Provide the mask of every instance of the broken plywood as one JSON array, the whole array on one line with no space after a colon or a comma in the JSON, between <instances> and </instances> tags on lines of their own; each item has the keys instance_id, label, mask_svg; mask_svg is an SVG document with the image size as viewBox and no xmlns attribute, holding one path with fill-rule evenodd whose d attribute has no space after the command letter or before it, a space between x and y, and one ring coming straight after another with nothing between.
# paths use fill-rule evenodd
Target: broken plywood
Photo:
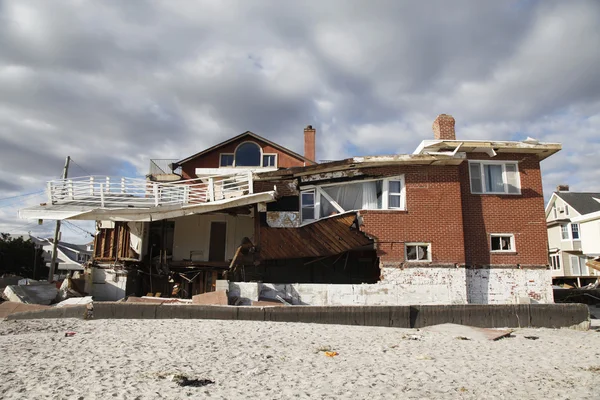
<instances>
[{"instance_id":1,"label":"broken plywood","mask_svg":"<svg viewBox=\"0 0 600 400\"><path fill-rule=\"evenodd\" d=\"M421 329L422 331L443 334L463 339L474 340L497 340L508 336L515 330L507 329L496 329L482 328L450 323L429 326Z\"/></svg>"}]
</instances>

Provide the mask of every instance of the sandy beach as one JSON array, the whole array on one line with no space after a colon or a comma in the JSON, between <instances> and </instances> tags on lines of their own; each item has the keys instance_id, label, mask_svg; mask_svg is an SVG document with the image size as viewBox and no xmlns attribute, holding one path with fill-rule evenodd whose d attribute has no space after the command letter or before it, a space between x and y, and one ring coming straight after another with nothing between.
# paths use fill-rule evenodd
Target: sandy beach
<instances>
[{"instance_id":1,"label":"sandy beach","mask_svg":"<svg viewBox=\"0 0 600 400\"><path fill-rule=\"evenodd\" d=\"M586 331L538 329L518 329L510 337L496 341L460 339L449 335L412 329L240 321L186 320L107 320L89 321L66 319L56 320L0 321L0 391L2 399L104 399L108 398L141 399L215 398L219 399L362 398L561 399L600 399L600 331ZM184 375L188 379L208 380L200 387L177 385ZM338 356L328 357L325 350L337 352ZM75 332L74 336L66 337L65 332Z\"/></svg>"}]
</instances>

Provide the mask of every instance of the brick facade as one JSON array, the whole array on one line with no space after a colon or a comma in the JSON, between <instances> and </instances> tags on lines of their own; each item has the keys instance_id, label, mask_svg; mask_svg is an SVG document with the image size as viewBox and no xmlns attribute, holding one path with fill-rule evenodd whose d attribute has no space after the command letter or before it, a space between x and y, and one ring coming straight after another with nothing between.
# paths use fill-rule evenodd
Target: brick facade
<instances>
[{"instance_id":1,"label":"brick facade","mask_svg":"<svg viewBox=\"0 0 600 400\"><path fill-rule=\"evenodd\" d=\"M182 164L182 179L192 179L196 178L195 172L196 168L219 168L220 164L220 153L234 153L238 145L246 141L250 141L258 144L262 149L263 153L273 154L277 154L277 166L280 168L287 168L291 167L304 166L304 160L282 151L260 140L250 137L242 137L242 138L215 149L201 156Z\"/></svg>"},{"instance_id":2,"label":"brick facade","mask_svg":"<svg viewBox=\"0 0 600 400\"><path fill-rule=\"evenodd\" d=\"M359 212L363 218L363 231L376 241L378 253L382 264L404 262L404 242L424 242L431 243L432 264L465 264L465 259L459 172L456 166L404 166L391 168L373 168L368 170L368 174L372 173L384 177L404 174L406 189L406 211L384 210L366 210Z\"/></svg>"},{"instance_id":3,"label":"brick facade","mask_svg":"<svg viewBox=\"0 0 600 400\"><path fill-rule=\"evenodd\" d=\"M503 154L495 156L493 160L518 161L521 186L521 195L471 194L468 161L458 166L421 166L386 168L372 168L363 170L365 174L384 177L404 174L406 187L406 211L382 210L361 210L364 224L362 230L376 241L382 266L393 266L405 262L404 242L420 242L431 243L432 265L442 265L453 264L473 266L505 265L542 266L547 264L547 243L544 206L540 165L537 156L525 154ZM490 237L492 233L514 234L515 240L515 252L500 254L490 252ZM472 153L467 157L472 160L491 160L485 153Z\"/></svg>"}]
</instances>

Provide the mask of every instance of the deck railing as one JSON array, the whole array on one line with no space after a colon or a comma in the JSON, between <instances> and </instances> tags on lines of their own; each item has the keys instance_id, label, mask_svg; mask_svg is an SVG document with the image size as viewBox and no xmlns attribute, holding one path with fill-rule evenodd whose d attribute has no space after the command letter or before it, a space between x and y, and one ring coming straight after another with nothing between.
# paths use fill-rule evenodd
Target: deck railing
<instances>
[{"instance_id":1,"label":"deck railing","mask_svg":"<svg viewBox=\"0 0 600 400\"><path fill-rule=\"evenodd\" d=\"M253 192L252 173L245 172L238 174L218 175L189 180L167 183L154 182L136 178L91 176L55 180L47 182L48 199L51 204L66 204L107 208L144 207L154 207L172 205L198 204L239 197Z\"/></svg>"}]
</instances>

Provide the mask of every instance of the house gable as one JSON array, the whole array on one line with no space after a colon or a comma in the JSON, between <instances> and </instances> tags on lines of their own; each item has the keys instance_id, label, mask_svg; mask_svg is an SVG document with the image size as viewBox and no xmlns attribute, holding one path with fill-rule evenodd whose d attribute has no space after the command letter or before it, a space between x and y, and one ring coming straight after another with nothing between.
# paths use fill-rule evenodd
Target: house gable
<instances>
[{"instance_id":1,"label":"house gable","mask_svg":"<svg viewBox=\"0 0 600 400\"><path fill-rule=\"evenodd\" d=\"M182 175L183 179L191 179L196 178L196 168L216 169L221 167L221 155L227 155L236 158L236 152L243 143L253 143L260 146L260 156L274 155L276 162L275 167L280 168L286 168L303 166L315 163L288 149L251 132L248 131L237 136L193 155L176 163L182 167Z\"/></svg>"}]
</instances>

